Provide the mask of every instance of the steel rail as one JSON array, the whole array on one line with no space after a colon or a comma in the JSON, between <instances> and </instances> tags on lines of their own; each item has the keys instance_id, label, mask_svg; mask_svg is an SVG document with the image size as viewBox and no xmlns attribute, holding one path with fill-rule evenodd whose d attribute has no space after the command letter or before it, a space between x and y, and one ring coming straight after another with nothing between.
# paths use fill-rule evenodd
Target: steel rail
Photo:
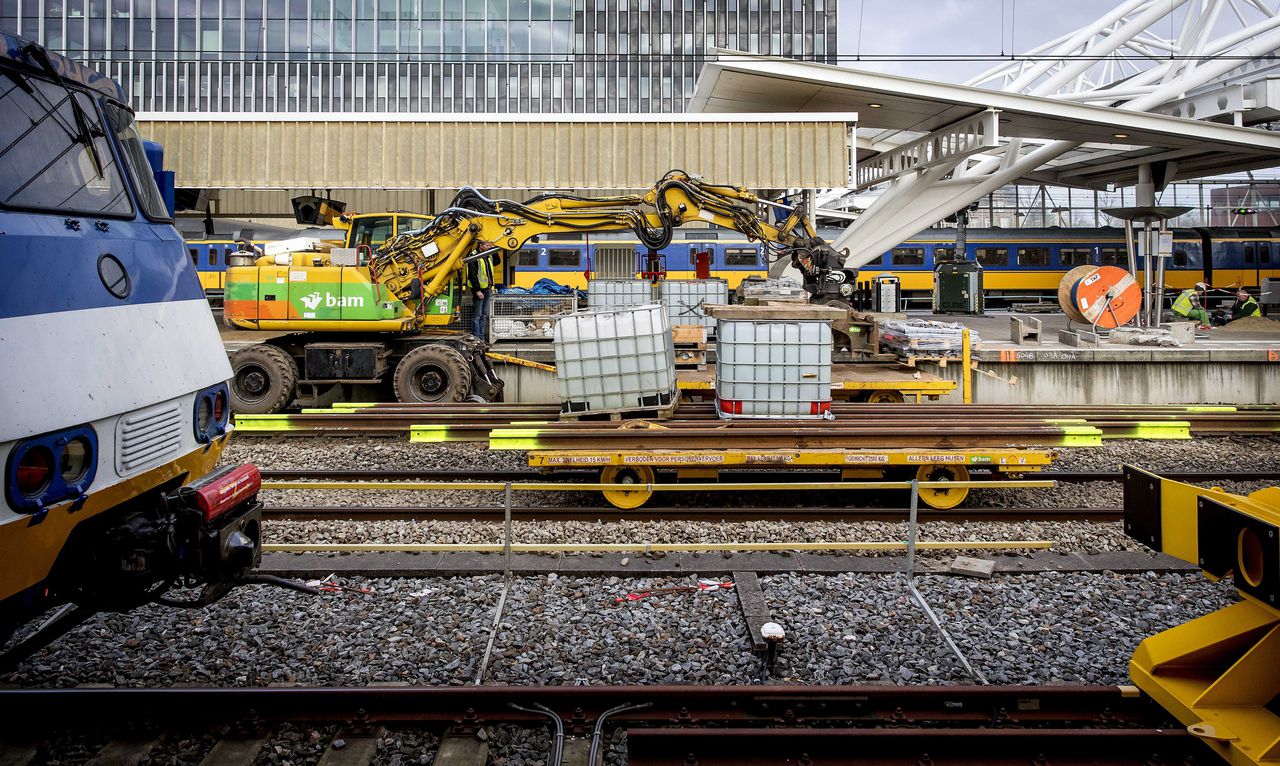
<instances>
[{"instance_id":1,"label":"steel rail","mask_svg":"<svg viewBox=\"0 0 1280 766\"><path fill-rule=\"evenodd\" d=\"M571 469L548 474L534 469L481 471L469 470L357 469L268 469L260 471L264 480L373 480L446 481L450 480L505 481L543 480L553 482L574 482L589 481L598 477L598 471ZM1243 481L1248 482L1280 480L1280 471L1230 471L1160 472L1163 477L1185 482ZM751 469L727 469L720 470L720 477L729 478L766 474L779 481L801 481L824 475L838 475L840 471L817 468L771 471L767 468ZM1118 482L1124 479L1120 471L1044 471L1035 472L1037 478L1065 483L1079 483L1100 481ZM657 476L674 476L676 471L656 468ZM977 476L985 475L983 469L970 467L970 474Z\"/></svg>"},{"instance_id":2,"label":"steel rail","mask_svg":"<svg viewBox=\"0 0 1280 766\"><path fill-rule=\"evenodd\" d=\"M726 507L704 508L671 506L625 510L610 506L568 507L512 507L512 518L530 521L585 521L608 520L653 521L687 520L698 521L824 521L831 522L904 520L908 512L907 508L857 508L841 507L819 508L809 505L802 507ZM504 519L504 508L500 506L459 507L455 506L268 506L263 509L263 518L269 520L308 521L331 520L369 521L402 520L498 521ZM1105 522L1122 520L1123 508L973 508L959 507L951 510L921 509L918 514L921 521L1040 521L1044 522L1075 521Z\"/></svg>"},{"instance_id":3,"label":"steel rail","mask_svg":"<svg viewBox=\"0 0 1280 766\"><path fill-rule=\"evenodd\" d=\"M650 703L650 708L620 712L614 720L664 725L681 721L691 724L723 722L766 725L925 726L945 723L953 727L981 729L993 726L1108 727L1167 721L1166 715L1131 687L1099 686L701 686L697 685L609 686L521 686L489 685L449 687L217 687L0 689L0 703L9 724L61 726L80 720L94 725L133 720L166 721L239 720L251 714L257 720L394 723L408 721L475 725L497 722L532 722L539 717L510 709L509 702L528 707L538 704L569 713L581 708L587 720L617 705Z\"/></svg>"}]
</instances>

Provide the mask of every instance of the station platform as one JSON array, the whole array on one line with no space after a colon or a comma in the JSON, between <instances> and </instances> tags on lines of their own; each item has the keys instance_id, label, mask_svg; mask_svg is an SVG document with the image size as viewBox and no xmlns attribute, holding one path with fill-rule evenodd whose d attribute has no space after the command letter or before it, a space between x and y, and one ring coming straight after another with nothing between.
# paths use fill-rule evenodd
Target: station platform
<instances>
[{"instance_id":1,"label":"station platform","mask_svg":"<svg viewBox=\"0 0 1280 766\"><path fill-rule=\"evenodd\" d=\"M972 349L976 370L971 382L973 402L1004 404L1058 403L1063 404L1252 404L1280 402L1280 321L1262 331L1223 328L1198 331L1193 342L1181 347L1142 346L1108 342L1105 337L1095 346L1070 345L1059 340L1060 330L1091 330L1057 312L1028 314L1010 311L992 311L980 316L944 315L912 311L909 317L959 323L977 332L981 339ZM957 359L937 360L922 357L910 361L919 368L960 383L963 371ZM1017 343L1011 337L1012 317L1029 317L1041 321L1040 343ZM959 402L962 388L941 400Z\"/></svg>"},{"instance_id":2,"label":"station platform","mask_svg":"<svg viewBox=\"0 0 1280 766\"><path fill-rule=\"evenodd\" d=\"M1136 346L1102 341L1096 346L1073 346L1059 341L1059 331L1070 327L1064 314L993 311L981 316L935 315L926 311L910 311L908 317L960 323L976 331L981 340L972 347L975 370L970 380L972 402L991 404L1255 404L1280 402L1280 320L1273 329L1241 331L1222 327L1198 332L1194 342L1183 347ZM836 398L858 400L879 390L899 390L907 401L955 403L963 401L963 366L958 358L907 357L906 364L882 363L845 365L847 353L837 358ZM508 402L558 402L554 376L536 367L494 363L505 382ZM495 352L531 362L555 364L551 342L524 340L494 344ZM230 352L284 333L238 330L219 325L225 348ZM680 371L681 387L692 396L709 394L714 385L713 366L705 370ZM1011 317L1030 317L1041 321L1040 343L1016 343L1011 337ZM715 361L713 341L708 348L708 360Z\"/></svg>"}]
</instances>

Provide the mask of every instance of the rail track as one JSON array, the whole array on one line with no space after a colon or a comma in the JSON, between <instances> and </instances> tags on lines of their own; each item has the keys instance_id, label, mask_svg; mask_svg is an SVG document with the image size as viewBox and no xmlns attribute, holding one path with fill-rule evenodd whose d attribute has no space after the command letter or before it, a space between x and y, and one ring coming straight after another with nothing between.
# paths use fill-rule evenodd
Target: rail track
<instances>
[{"instance_id":1,"label":"rail track","mask_svg":"<svg viewBox=\"0 0 1280 766\"><path fill-rule=\"evenodd\" d=\"M397 435L411 433L414 440L427 442L478 441L499 445L511 440L527 441L535 433L543 447L569 443L584 448L623 441L632 448L644 443L658 449L676 442L683 448L739 442L758 447L795 445L799 439L807 446L1001 446L1031 444L1046 446L1082 446L1107 438L1187 439L1198 436L1280 434L1280 407L1260 405L1251 407L1016 405L923 405L834 403L832 421L722 421L709 402L681 404L676 418L661 422L657 428L631 430L609 420L560 420L556 405L521 404L377 405L340 405L328 410L281 415L238 415L236 423L242 433L264 433L287 436L320 435Z\"/></svg>"},{"instance_id":2,"label":"rail track","mask_svg":"<svg viewBox=\"0 0 1280 766\"><path fill-rule=\"evenodd\" d=\"M476 471L472 470L342 469L267 469L260 472L265 481L439 481L443 482L470 481L524 482L540 480L571 483L595 481L599 473L593 470L559 470L551 475L534 469ZM1184 482L1245 481L1280 481L1280 471L1254 471L1216 470L1218 471L1162 472L1162 476ZM1118 482L1124 480L1121 471L1038 471L1035 478L1065 483ZM770 478L779 481L814 481L818 476L838 475L839 471L804 471L770 472ZM765 469L753 471L722 470L720 474L726 481L752 477L758 478ZM658 477L674 476L675 472L657 469ZM975 468L970 471L975 476L986 475L982 468Z\"/></svg>"},{"instance_id":3,"label":"rail track","mask_svg":"<svg viewBox=\"0 0 1280 766\"><path fill-rule=\"evenodd\" d=\"M512 519L542 521L639 520L770 521L889 521L906 519L910 509L902 506L862 507L849 506L849 498L810 492L803 505L689 506L675 505L622 509L611 506L511 506ZM263 518L296 521L341 520L375 521L390 520L461 520L492 521L506 518L503 505L458 506L454 505L267 505ZM595 481L595 471L566 471L547 476L536 471L352 470L269 470L261 472L266 481L368 481L367 490L377 490L379 482L404 481L461 481L516 482L536 480L565 483ZM1065 521L1114 522L1123 519L1122 507L959 507L942 511L924 507L918 510L919 521ZM1167 473L1167 477L1189 482L1280 481L1280 472L1202 472ZM1118 482L1124 478L1120 472L1041 472L1036 477L1065 483ZM839 472L808 471L769 474L781 482L838 479ZM760 471L725 472L721 474L725 481L743 481L761 477ZM674 472L658 472L659 480L674 480Z\"/></svg>"},{"instance_id":4,"label":"rail track","mask_svg":"<svg viewBox=\"0 0 1280 766\"><path fill-rule=\"evenodd\" d=\"M650 507L628 510L607 506L563 507L512 506L512 519L530 521L794 521L852 522L857 521L900 521L908 518L909 508L789 507ZM506 517L502 506L269 506L263 510L263 518L271 520L307 521L345 520L364 521L404 520L501 521ZM1075 521L1104 522L1121 521L1123 508L960 508L942 511L922 507L917 513L919 521Z\"/></svg>"},{"instance_id":5,"label":"rail track","mask_svg":"<svg viewBox=\"0 0 1280 766\"><path fill-rule=\"evenodd\" d=\"M153 751L169 736L232 727L205 757L204 763L250 762L272 742L272 732L282 724L326 725L329 739L323 763L368 765L377 756L377 736L386 729L421 728L442 733L438 755L449 749L453 766L483 766L489 749L476 733L493 725L550 728L548 764L589 764L619 728L625 732L629 766L722 766L752 764L1007 764L1088 764L1214 763L1212 750L1134 689L1122 687L662 686L585 686L519 687L486 685L465 687L45 689L0 690L0 698L11 732L10 752L48 732L96 728L111 733L98 756L120 756Z\"/></svg>"}]
</instances>

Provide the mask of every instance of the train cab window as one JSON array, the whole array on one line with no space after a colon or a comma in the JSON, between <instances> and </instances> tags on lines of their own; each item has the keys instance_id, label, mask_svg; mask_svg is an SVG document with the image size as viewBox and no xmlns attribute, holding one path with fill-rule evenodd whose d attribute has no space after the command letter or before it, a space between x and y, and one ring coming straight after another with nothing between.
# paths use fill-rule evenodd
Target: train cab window
<instances>
[{"instance_id":1,"label":"train cab window","mask_svg":"<svg viewBox=\"0 0 1280 766\"><path fill-rule=\"evenodd\" d=\"M1255 251L1253 245L1245 245L1243 249L1244 264L1254 264L1256 260L1255 255Z\"/></svg>"},{"instance_id":2,"label":"train cab window","mask_svg":"<svg viewBox=\"0 0 1280 766\"><path fill-rule=\"evenodd\" d=\"M189 248L190 255L193 265L199 267L199 257L198 252L196 248Z\"/></svg>"},{"instance_id":3,"label":"train cab window","mask_svg":"<svg viewBox=\"0 0 1280 766\"><path fill-rule=\"evenodd\" d=\"M726 266L742 266L755 267L759 265L758 258L758 254L756 248L742 247L730 247L725 249L724 254L724 262Z\"/></svg>"},{"instance_id":4,"label":"train cab window","mask_svg":"<svg viewBox=\"0 0 1280 766\"><path fill-rule=\"evenodd\" d=\"M1100 265L1117 266L1127 262L1127 256L1124 248L1112 247L1104 247L1100 249Z\"/></svg>"},{"instance_id":5,"label":"train cab window","mask_svg":"<svg viewBox=\"0 0 1280 766\"><path fill-rule=\"evenodd\" d=\"M933 249L934 264L958 260L956 256L956 248L950 247L935 246Z\"/></svg>"},{"instance_id":6,"label":"train cab window","mask_svg":"<svg viewBox=\"0 0 1280 766\"><path fill-rule=\"evenodd\" d=\"M1046 247L1026 247L1017 249L1017 264L1021 266L1047 266L1049 263L1049 249Z\"/></svg>"},{"instance_id":7,"label":"train cab window","mask_svg":"<svg viewBox=\"0 0 1280 766\"><path fill-rule=\"evenodd\" d=\"M575 249L567 249L551 248L548 253L549 257L548 266L573 267L581 266L581 261L580 252Z\"/></svg>"},{"instance_id":8,"label":"train cab window","mask_svg":"<svg viewBox=\"0 0 1280 766\"><path fill-rule=\"evenodd\" d=\"M979 263L984 266L1007 266L1009 262L1008 248L999 247L995 248L991 247L980 247L975 249L976 256Z\"/></svg>"},{"instance_id":9,"label":"train cab window","mask_svg":"<svg viewBox=\"0 0 1280 766\"><path fill-rule=\"evenodd\" d=\"M1187 251L1183 249L1175 249L1172 254L1172 266L1176 268L1186 268L1189 262Z\"/></svg>"},{"instance_id":10,"label":"train cab window","mask_svg":"<svg viewBox=\"0 0 1280 766\"><path fill-rule=\"evenodd\" d=\"M1059 265L1066 267L1072 267L1089 264L1093 253L1092 248L1068 248L1064 247L1059 249Z\"/></svg>"},{"instance_id":11,"label":"train cab window","mask_svg":"<svg viewBox=\"0 0 1280 766\"><path fill-rule=\"evenodd\" d=\"M924 249L920 247L900 247L892 249L891 256L891 261L892 265L924 265Z\"/></svg>"}]
</instances>

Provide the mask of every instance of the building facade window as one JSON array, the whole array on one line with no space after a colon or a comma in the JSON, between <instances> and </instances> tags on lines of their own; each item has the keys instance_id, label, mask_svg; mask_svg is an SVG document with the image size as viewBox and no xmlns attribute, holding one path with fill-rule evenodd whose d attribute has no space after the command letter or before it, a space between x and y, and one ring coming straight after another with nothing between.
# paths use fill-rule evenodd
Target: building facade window
<instances>
[{"instance_id":1,"label":"building facade window","mask_svg":"<svg viewBox=\"0 0 1280 766\"><path fill-rule=\"evenodd\" d=\"M206 111L443 112L683 112L709 48L739 49L835 63L835 4L821 0L731 0L711 4L696 0L645 0L620 4L612 0L0 0L0 30L29 38L105 72L123 84L137 110L156 112Z\"/></svg>"}]
</instances>

